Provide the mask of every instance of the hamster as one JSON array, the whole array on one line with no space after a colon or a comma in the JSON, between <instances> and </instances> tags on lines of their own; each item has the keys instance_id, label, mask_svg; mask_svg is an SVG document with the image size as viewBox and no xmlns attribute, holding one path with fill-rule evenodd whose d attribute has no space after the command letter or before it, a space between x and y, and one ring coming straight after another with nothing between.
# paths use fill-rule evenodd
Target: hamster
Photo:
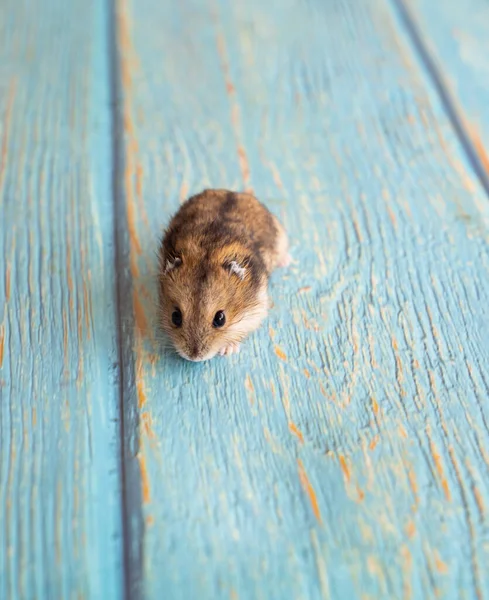
<instances>
[{"instance_id":1,"label":"hamster","mask_svg":"<svg viewBox=\"0 0 489 600\"><path fill-rule=\"evenodd\" d=\"M267 291L269 276L275 268L287 266L290 262L286 232L278 220L265 206L249 193L239 193L221 189L208 189L186 200L171 220L159 247L159 321L179 355L190 361L203 361L213 358L216 354L228 355L239 351L240 344L248 334L257 329L267 315L269 305Z\"/></svg>"}]
</instances>

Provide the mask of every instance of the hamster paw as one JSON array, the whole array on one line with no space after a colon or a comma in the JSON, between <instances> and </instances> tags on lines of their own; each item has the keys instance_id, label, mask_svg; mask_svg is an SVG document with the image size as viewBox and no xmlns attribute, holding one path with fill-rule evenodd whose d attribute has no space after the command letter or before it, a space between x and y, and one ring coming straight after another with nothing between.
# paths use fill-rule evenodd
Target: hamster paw
<instances>
[{"instance_id":1,"label":"hamster paw","mask_svg":"<svg viewBox=\"0 0 489 600\"><path fill-rule=\"evenodd\" d=\"M279 267L277 268L284 268L288 267L291 263L292 262L292 258L290 254L288 253L286 253L279 261L277 266Z\"/></svg>"},{"instance_id":2,"label":"hamster paw","mask_svg":"<svg viewBox=\"0 0 489 600\"><path fill-rule=\"evenodd\" d=\"M230 355L234 353L239 353L240 351L240 344L238 343L230 343L219 350L219 353L221 356L226 355Z\"/></svg>"}]
</instances>

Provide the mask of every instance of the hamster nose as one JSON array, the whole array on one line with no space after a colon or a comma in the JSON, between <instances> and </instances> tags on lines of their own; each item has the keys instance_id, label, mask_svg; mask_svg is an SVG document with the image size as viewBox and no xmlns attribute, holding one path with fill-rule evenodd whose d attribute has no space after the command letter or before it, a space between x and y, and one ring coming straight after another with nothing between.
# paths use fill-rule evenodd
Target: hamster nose
<instances>
[{"instance_id":1,"label":"hamster nose","mask_svg":"<svg viewBox=\"0 0 489 600\"><path fill-rule=\"evenodd\" d=\"M196 345L194 345L190 350L190 354L189 352L190 358L195 359L199 354L199 347Z\"/></svg>"}]
</instances>

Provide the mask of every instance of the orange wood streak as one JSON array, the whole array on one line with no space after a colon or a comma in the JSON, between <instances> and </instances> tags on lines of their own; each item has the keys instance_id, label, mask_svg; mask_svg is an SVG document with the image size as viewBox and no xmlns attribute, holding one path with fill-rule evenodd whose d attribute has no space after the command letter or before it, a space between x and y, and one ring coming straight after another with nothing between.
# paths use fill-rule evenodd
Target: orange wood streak
<instances>
[{"instance_id":1,"label":"orange wood streak","mask_svg":"<svg viewBox=\"0 0 489 600\"><path fill-rule=\"evenodd\" d=\"M446 478L444 473L443 462L434 442L430 438L430 448L435 467L440 479L441 484L446 498L449 502L451 499L451 495Z\"/></svg>"},{"instance_id":2,"label":"orange wood streak","mask_svg":"<svg viewBox=\"0 0 489 600\"><path fill-rule=\"evenodd\" d=\"M250 164L245 150L243 145L240 141L240 111L237 99L236 89L231 79L227 57L227 53L225 39L220 33L217 37L217 46L223 72L226 91L230 99L231 111L231 121L237 143L237 148L238 160L245 191L252 192L250 181Z\"/></svg>"},{"instance_id":3,"label":"orange wood streak","mask_svg":"<svg viewBox=\"0 0 489 600\"><path fill-rule=\"evenodd\" d=\"M267 165L270 169L272 174L272 177L276 185L280 190L284 190L286 188L285 187L281 179L279 171L275 164L271 162L267 161Z\"/></svg>"},{"instance_id":4,"label":"orange wood streak","mask_svg":"<svg viewBox=\"0 0 489 600\"><path fill-rule=\"evenodd\" d=\"M324 387L322 383L319 383L319 386L321 394L326 398L331 399L333 399L328 393Z\"/></svg>"},{"instance_id":5,"label":"orange wood streak","mask_svg":"<svg viewBox=\"0 0 489 600\"><path fill-rule=\"evenodd\" d=\"M435 567L437 571L443 574L445 574L449 573L449 569L447 564L443 561L438 551L436 549L433 554Z\"/></svg>"},{"instance_id":6,"label":"orange wood streak","mask_svg":"<svg viewBox=\"0 0 489 600\"><path fill-rule=\"evenodd\" d=\"M254 388L250 375L248 374L245 379L245 387L247 391L248 398L251 404L253 405L255 400L254 395Z\"/></svg>"},{"instance_id":7,"label":"orange wood streak","mask_svg":"<svg viewBox=\"0 0 489 600\"><path fill-rule=\"evenodd\" d=\"M287 361L287 357L286 355L280 347L276 346L275 347L275 353L281 360L286 361Z\"/></svg>"},{"instance_id":8,"label":"orange wood streak","mask_svg":"<svg viewBox=\"0 0 489 600\"><path fill-rule=\"evenodd\" d=\"M138 455L138 459L140 468L141 478L141 486L142 496L144 504L148 504L150 502L151 498L149 479L146 463L146 461L144 456L141 451Z\"/></svg>"},{"instance_id":9,"label":"orange wood streak","mask_svg":"<svg viewBox=\"0 0 489 600\"><path fill-rule=\"evenodd\" d=\"M380 439L378 435L375 435L372 439L369 445L370 450L373 451L376 447Z\"/></svg>"},{"instance_id":10,"label":"orange wood streak","mask_svg":"<svg viewBox=\"0 0 489 600\"><path fill-rule=\"evenodd\" d=\"M129 236L130 237L131 247L138 255L142 254L142 248L137 233L136 222L137 216L136 218L132 186L132 173L126 172L126 193L128 196L128 201L127 212Z\"/></svg>"},{"instance_id":11,"label":"orange wood streak","mask_svg":"<svg viewBox=\"0 0 489 600\"><path fill-rule=\"evenodd\" d=\"M471 139L479 159L486 173L489 174L489 156L483 143L479 135L474 127L468 127L468 128Z\"/></svg>"},{"instance_id":12,"label":"orange wood streak","mask_svg":"<svg viewBox=\"0 0 489 600\"><path fill-rule=\"evenodd\" d=\"M478 509L480 518L484 520L485 518L485 512L486 514L485 506L482 494L478 487L477 488L474 484L473 489L474 496Z\"/></svg>"},{"instance_id":13,"label":"orange wood streak","mask_svg":"<svg viewBox=\"0 0 489 600\"><path fill-rule=\"evenodd\" d=\"M138 408L140 409L145 405L147 400L144 388L144 383L142 379L138 377L137 386Z\"/></svg>"},{"instance_id":14,"label":"orange wood streak","mask_svg":"<svg viewBox=\"0 0 489 600\"><path fill-rule=\"evenodd\" d=\"M139 332L143 333L147 332L147 321L144 309L142 304L139 298L137 290L133 290L133 306L136 325L139 331Z\"/></svg>"},{"instance_id":15,"label":"orange wood streak","mask_svg":"<svg viewBox=\"0 0 489 600\"><path fill-rule=\"evenodd\" d=\"M179 199L181 203L186 199L189 191L189 187L187 182L183 181L182 182L179 193Z\"/></svg>"},{"instance_id":16,"label":"orange wood streak","mask_svg":"<svg viewBox=\"0 0 489 600\"><path fill-rule=\"evenodd\" d=\"M358 496L358 501L361 502L364 500L365 497L365 493L357 484L356 488Z\"/></svg>"},{"instance_id":17,"label":"orange wood streak","mask_svg":"<svg viewBox=\"0 0 489 600\"><path fill-rule=\"evenodd\" d=\"M299 459L297 459L298 469L300 481L302 486L308 497L311 507L316 518L321 523L321 516L319 506L317 500L316 494L310 482L303 465L302 461Z\"/></svg>"},{"instance_id":18,"label":"orange wood streak","mask_svg":"<svg viewBox=\"0 0 489 600\"><path fill-rule=\"evenodd\" d=\"M413 520L409 520L405 528L406 533L409 538L413 538L416 532L416 529L415 524Z\"/></svg>"},{"instance_id":19,"label":"orange wood streak","mask_svg":"<svg viewBox=\"0 0 489 600\"><path fill-rule=\"evenodd\" d=\"M155 434L153 430L152 423L152 419L151 414L145 411L141 413L141 421L143 429L147 436L151 439L155 439Z\"/></svg>"},{"instance_id":20,"label":"orange wood streak","mask_svg":"<svg viewBox=\"0 0 489 600\"><path fill-rule=\"evenodd\" d=\"M400 434L402 438L407 439L408 437L408 435L402 423L399 423L398 427L399 433Z\"/></svg>"},{"instance_id":21,"label":"orange wood streak","mask_svg":"<svg viewBox=\"0 0 489 600\"><path fill-rule=\"evenodd\" d=\"M408 474L408 478L409 482L415 501L414 508L416 509L418 505L419 501L418 490L418 486L415 473L413 469L409 467Z\"/></svg>"},{"instance_id":22,"label":"orange wood streak","mask_svg":"<svg viewBox=\"0 0 489 600\"><path fill-rule=\"evenodd\" d=\"M126 166L124 176L126 199L127 224L130 243L130 268L133 279L139 279L139 268L137 262L137 256L142 254L142 249L137 230L137 220L135 196L135 186L137 196L142 196L142 168L137 161L138 146L132 114L131 93L133 74L137 69L138 63L132 42L129 25L129 19L126 6L121 2L118 6L117 16L119 39L119 44L123 52L121 58L121 77L124 90L123 115L123 121L126 138L125 142L126 150ZM133 292L133 308L137 326L145 331L146 320L136 292Z\"/></svg>"},{"instance_id":23,"label":"orange wood streak","mask_svg":"<svg viewBox=\"0 0 489 600\"><path fill-rule=\"evenodd\" d=\"M138 163L136 167L136 193L138 197L138 198L142 198L143 178L143 169L142 165Z\"/></svg>"},{"instance_id":24,"label":"orange wood streak","mask_svg":"<svg viewBox=\"0 0 489 600\"><path fill-rule=\"evenodd\" d=\"M345 478L345 481L348 482L350 481L350 471L345 458L344 456L340 454L339 457L340 466Z\"/></svg>"},{"instance_id":25,"label":"orange wood streak","mask_svg":"<svg viewBox=\"0 0 489 600\"><path fill-rule=\"evenodd\" d=\"M250 176L250 168L248 159L245 151L243 146L239 144L238 149L238 155L240 167L242 175L243 181L247 189L249 190Z\"/></svg>"},{"instance_id":26,"label":"orange wood streak","mask_svg":"<svg viewBox=\"0 0 489 600\"><path fill-rule=\"evenodd\" d=\"M372 409L375 416L377 416L378 415L379 407L377 402L375 398L373 396L371 399L372 405Z\"/></svg>"},{"instance_id":27,"label":"orange wood streak","mask_svg":"<svg viewBox=\"0 0 489 600\"><path fill-rule=\"evenodd\" d=\"M303 434L293 422L289 422L289 429L299 440L302 444L304 441Z\"/></svg>"},{"instance_id":28,"label":"orange wood streak","mask_svg":"<svg viewBox=\"0 0 489 600\"><path fill-rule=\"evenodd\" d=\"M387 210L388 214L392 224L395 230L397 227L397 222L396 217L394 213L390 207L388 205Z\"/></svg>"}]
</instances>

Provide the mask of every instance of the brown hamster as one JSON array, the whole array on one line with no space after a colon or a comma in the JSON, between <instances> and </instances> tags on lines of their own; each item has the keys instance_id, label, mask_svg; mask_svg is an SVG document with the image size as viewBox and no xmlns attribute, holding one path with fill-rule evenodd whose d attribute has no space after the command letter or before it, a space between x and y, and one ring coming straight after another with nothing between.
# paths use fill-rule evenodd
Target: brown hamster
<instances>
[{"instance_id":1,"label":"brown hamster","mask_svg":"<svg viewBox=\"0 0 489 600\"><path fill-rule=\"evenodd\" d=\"M218 354L238 352L241 341L251 332L257 328L266 316L268 308L267 288L269 276L275 268L289 265L288 243L285 231L277 219L252 194L210 189L189 198L170 221L159 250L160 267L159 274L159 302L160 322L178 353L190 362L207 360Z\"/></svg>"}]
</instances>

